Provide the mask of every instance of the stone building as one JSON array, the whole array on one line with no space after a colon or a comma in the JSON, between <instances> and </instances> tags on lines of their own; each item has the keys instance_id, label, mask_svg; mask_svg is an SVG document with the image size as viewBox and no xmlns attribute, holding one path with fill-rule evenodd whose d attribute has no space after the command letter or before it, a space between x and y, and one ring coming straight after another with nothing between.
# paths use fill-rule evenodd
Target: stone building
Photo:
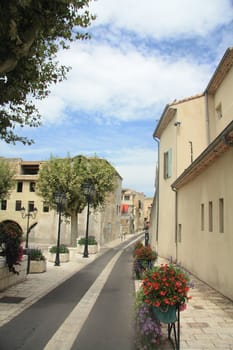
<instances>
[{"instance_id":1,"label":"stone building","mask_svg":"<svg viewBox=\"0 0 233 350\"><path fill-rule=\"evenodd\" d=\"M121 234L132 234L136 232L142 231L144 226L144 203L145 197L143 193L135 191L130 189L123 189L121 195Z\"/></svg>"},{"instance_id":2,"label":"stone building","mask_svg":"<svg viewBox=\"0 0 233 350\"><path fill-rule=\"evenodd\" d=\"M0 213L0 222L8 220L17 222L25 234L28 229L32 228L29 237L29 245L51 245L56 244L58 227L58 216L56 211L50 209L48 205L35 191L35 187L38 177L38 172L44 161L25 161L19 158L3 158L9 161L12 167L16 172L15 178L16 182L15 188L11 191L9 199L1 200ZM89 234L95 236L100 245L119 237L120 227L121 186L122 178L117 173L118 185L114 193L108 195L104 209L93 211L91 208L89 219ZM62 217L61 228L61 242L69 246L71 242L71 228L69 218ZM77 237L85 236L86 225L87 209L85 208L81 214L78 214L78 228ZM22 208L25 208L26 217L22 218Z\"/></svg>"}]
</instances>

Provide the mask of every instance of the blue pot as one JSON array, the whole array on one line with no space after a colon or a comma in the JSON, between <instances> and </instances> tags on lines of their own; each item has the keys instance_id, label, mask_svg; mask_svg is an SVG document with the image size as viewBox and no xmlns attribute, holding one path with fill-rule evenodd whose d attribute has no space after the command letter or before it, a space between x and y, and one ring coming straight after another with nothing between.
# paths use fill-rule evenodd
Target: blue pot
<instances>
[{"instance_id":1,"label":"blue pot","mask_svg":"<svg viewBox=\"0 0 233 350\"><path fill-rule=\"evenodd\" d=\"M159 319L159 321L167 324L176 322L177 321L176 310L176 305L168 305L163 308L164 307L154 307L153 305L152 310L153 314L158 321Z\"/></svg>"}]
</instances>

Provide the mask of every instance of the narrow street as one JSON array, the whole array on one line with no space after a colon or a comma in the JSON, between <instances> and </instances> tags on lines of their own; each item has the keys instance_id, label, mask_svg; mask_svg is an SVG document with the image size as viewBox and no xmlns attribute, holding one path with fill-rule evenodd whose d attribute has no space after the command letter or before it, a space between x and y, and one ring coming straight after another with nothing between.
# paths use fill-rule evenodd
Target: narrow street
<instances>
[{"instance_id":1,"label":"narrow street","mask_svg":"<svg viewBox=\"0 0 233 350\"><path fill-rule=\"evenodd\" d=\"M19 349L28 350L57 349L61 350L76 349L84 350L93 349L113 349L129 350L134 348L133 339L133 321L134 283L132 279L132 250L128 242L124 242L117 247L109 250L35 303L1 328L0 337L0 350L14 350ZM88 309L91 314L86 314Z\"/></svg>"}]
</instances>

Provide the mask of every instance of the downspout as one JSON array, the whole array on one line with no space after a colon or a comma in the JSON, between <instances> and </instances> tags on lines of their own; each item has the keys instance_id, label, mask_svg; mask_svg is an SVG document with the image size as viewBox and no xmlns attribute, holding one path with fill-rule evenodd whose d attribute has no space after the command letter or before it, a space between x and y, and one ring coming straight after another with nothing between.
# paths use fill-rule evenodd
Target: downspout
<instances>
[{"instance_id":1,"label":"downspout","mask_svg":"<svg viewBox=\"0 0 233 350\"><path fill-rule=\"evenodd\" d=\"M156 200L157 204L156 209L156 241L158 244L158 237L159 219L159 186L160 164L159 160L160 158L160 144L159 139L158 139L155 137L153 137L157 144L157 162L158 166L157 177L156 196L157 197Z\"/></svg>"},{"instance_id":2,"label":"downspout","mask_svg":"<svg viewBox=\"0 0 233 350\"><path fill-rule=\"evenodd\" d=\"M206 90L205 95L205 114L206 120L207 136L207 145L211 144L210 143L210 130L209 117L209 113L208 98L208 94Z\"/></svg>"},{"instance_id":3,"label":"downspout","mask_svg":"<svg viewBox=\"0 0 233 350\"><path fill-rule=\"evenodd\" d=\"M176 246L175 255L175 260L177 264L178 262L178 192L176 188L175 187L171 187L172 189L175 193L175 248Z\"/></svg>"}]
</instances>

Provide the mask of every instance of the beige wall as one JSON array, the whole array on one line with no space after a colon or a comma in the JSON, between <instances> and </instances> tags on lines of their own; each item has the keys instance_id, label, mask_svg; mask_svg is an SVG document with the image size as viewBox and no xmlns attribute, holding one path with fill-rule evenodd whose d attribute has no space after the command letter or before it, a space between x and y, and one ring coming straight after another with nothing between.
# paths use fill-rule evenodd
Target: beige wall
<instances>
[{"instance_id":1,"label":"beige wall","mask_svg":"<svg viewBox=\"0 0 233 350\"><path fill-rule=\"evenodd\" d=\"M233 96L232 92L233 80L233 67L232 67L218 89L214 95L209 95L208 99L209 111L210 129L211 141L213 141L229 123L232 119L233 113ZM217 117L216 109L219 105L220 103L222 107L222 118Z\"/></svg>"},{"instance_id":2,"label":"beige wall","mask_svg":"<svg viewBox=\"0 0 233 350\"><path fill-rule=\"evenodd\" d=\"M182 225L181 237L181 241L178 245L178 261L190 271L219 291L233 300L233 282L231 265L233 267L233 237L232 232L233 220L232 209L233 187L233 164L232 160L233 154L233 149L228 151L211 166L192 181L179 190L178 197L178 224ZM219 233L219 199L224 198L224 233ZM209 232L208 221L209 223L208 210L208 204L210 200L213 204L213 232ZM201 204L204 203L204 218L205 220L204 231L201 230Z\"/></svg>"},{"instance_id":3,"label":"beige wall","mask_svg":"<svg viewBox=\"0 0 233 350\"><path fill-rule=\"evenodd\" d=\"M23 182L23 192L16 192L16 186L11 192L10 197L7 201L7 210L0 210L0 221L9 220L16 221L21 227L26 234L27 224L27 218L23 219L20 211L15 211L15 204L16 200L22 200L22 205L27 211L28 205L28 201L34 201L34 205L38 210L37 214L35 219L29 218L29 228L33 223L37 222L37 224L30 233L29 240L29 245L37 244L46 245L56 244L58 228L58 216L56 211L52 210L48 212L43 212L43 199L34 192L30 192L29 187L31 181L36 182L37 178L37 175L22 175L20 169L22 159L11 159L13 165L17 170L16 180ZM122 180L119 175L118 180L118 185L114 193L110 194L106 200L106 204L103 210L91 211L89 223L89 235L95 235L100 244L113 240L119 236L120 228L120 216L121 194L121 186ZM70 218L66 218L62 217L61 230L61 242L70 246L71 240L71 235ZM86 229L86 219L87 213L85 208L81 214L78 214L78 237L85 235ZM39 164L41 162L33 162Z\"/></svg>"},{"instance_id":4,"label":"beige wall","mask_svg":"<svg viewBox=\"0 0 233 350\"><path fill-rule=\"evenodd\" d=\"M159 179L159 217L158 240L158 250L160 255L164 257L176 256L175 231L176 224L175 219L175 193L171 190L171 185L175 180L191 163L191 149L189 141L192 141L193 151L193 160L203 151L207 144L206 131L205 108L205 103L204 96L202 96L185 101L176 104L172 107L177 109L175 117L170 122L162 134L160 140L159 162L160 166ZM171 177L164 179L164 153L168 151L171 148L172 158L172 168ZM156 212L153 210L153 221L155 221ZM177 122L181 122L179 126L173 125ZM152 232L153 238L156 233ZM153 245L155 245L154 239L153 240Z\"/></svg>"}]
</instances>

